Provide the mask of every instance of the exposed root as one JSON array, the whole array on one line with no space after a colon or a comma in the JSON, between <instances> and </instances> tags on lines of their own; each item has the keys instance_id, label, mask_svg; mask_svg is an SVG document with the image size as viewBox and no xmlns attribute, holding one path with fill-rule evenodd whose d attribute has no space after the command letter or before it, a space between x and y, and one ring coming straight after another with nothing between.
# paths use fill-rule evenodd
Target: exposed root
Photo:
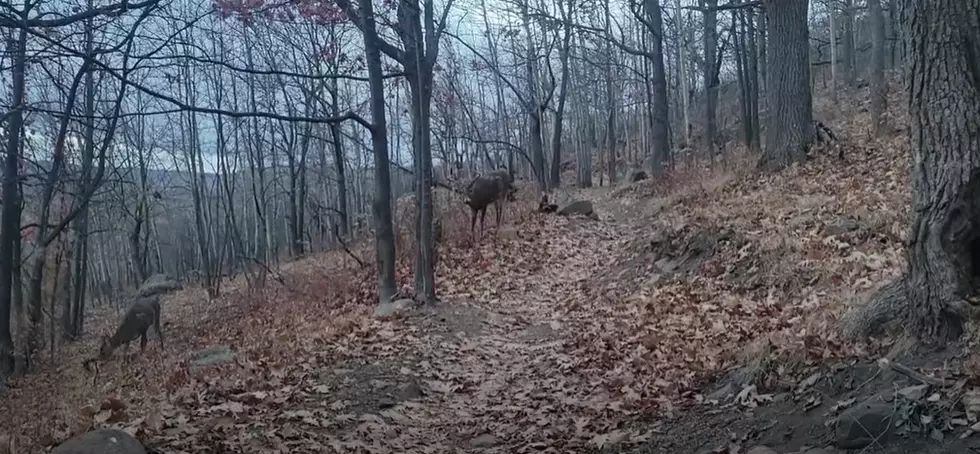
<instances>
[{"instance_id":1,"label":"exposed root","mask_svg":"<svg viewBox=\"0 0 980 454\"><path fill-rule=\"evenodd\" d=\"M908 302L904 276L880 287L872 296L867 303L855 306L842 318L840 327L843 335L851 339L860 339L879 334L887 330L897 321L906 320L908 315Z\"/></svg>"},{"instance_id":2,"label":"exposed root","mask_svg":"<svg viewBox=\"0 0 980 454\"><path fill-rule=\"evenodd\" d=\"M968 318L969 304L962 299L949 294L940 304L941 309L939 315L941 319L938 323L922 320L920 316L911 312L905 275L879 288L871 297L867 303L853 308L842 318L840 327L844 336L853 339L862 339L895 330L922 340L936 340L942 343L957 340L963 333L963 322ZM896 322L901 323L901 328L895 329Z\"/></svg>"}]
</instances>

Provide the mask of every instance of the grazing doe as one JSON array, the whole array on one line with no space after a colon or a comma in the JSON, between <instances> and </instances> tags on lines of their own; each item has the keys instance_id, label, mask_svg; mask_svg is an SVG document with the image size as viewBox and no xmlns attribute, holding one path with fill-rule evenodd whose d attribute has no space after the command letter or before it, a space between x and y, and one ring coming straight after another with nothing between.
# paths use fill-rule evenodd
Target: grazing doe
<instances>
[{"instance_id":1,"label":"grazing doe","mask_svg":"<svg viewBox=\"0 0 980 454\"><path fill-rule=\"evenodd\" d=\"M112 336L103 336L99 352L99 357L104 360L111 356L112 352L122 344L127 354L129 342L139 337L141 338L140 347L141 355L145 350L147 342L147 332L152 324L160 340L161 348L165 347L160 326L160 303L157 297L138 299L126 313L120 325Z\"/></svg>"},{"instance_id":2,"label":"grazing doe","mask_svg":"<svg viewBox=\"0 0 980 454\"><path fill-rule=\"evenodd\" d=\"M491 203L494 205L497 224L499 229L502 213L502 204L505 200L514 202L517 189L513 184L513 177L505 170L495 170L484 175L478 176L468 185L466 192L467 199L465 203L471 208L472 213L471 222L471 235L474 231L477 213L480 213L481 235L484 230L484 222L487 208Z\"/></svg>"}]
</instances>

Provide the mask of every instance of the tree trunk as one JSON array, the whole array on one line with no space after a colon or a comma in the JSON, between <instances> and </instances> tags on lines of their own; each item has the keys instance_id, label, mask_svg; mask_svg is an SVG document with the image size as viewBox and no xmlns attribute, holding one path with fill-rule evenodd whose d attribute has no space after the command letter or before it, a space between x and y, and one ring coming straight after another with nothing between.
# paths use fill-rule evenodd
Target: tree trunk
<instances>
[{"instance_id":1,"label":"tree trunk","mask_svg":"<svg viewBox=\"0 0 980 454\"><path fill-rule=\"evenodd\" d=\"M13 370L14 345L10 329L10 317L12 300L14 243L21 240L18 223L20 204L17 199L17 185L19 177L20 138L24 120L26 56L27 28L21 28L14 39L13 33L8 42L12 63L12 94L11 105L12 113L7 120L6 137L6 154L4 158L2 187L3 203L0 209L0 377L10 374Z\"/></svg>"},{"instance_id":2,"label":"tree trunk","mask_svg":"<svg viewBox=\"0 0 980 454\"><path fill-rule=\"evenodd\" d=\"M847 89L855 87L856 73L856 64L855 51L856 53L854 34L854 9L853 0L844 0L844 7L842 13L843 26L844 30L843 34L842 45L844 65L844 76Z\"/></svg>"},{"instance_id":3,"label":"tree trunk","mask_svg":"<svg viewBox=\"0 0 980 454\"><path fill-rule=\"evenodd\" d=\"M830 49L831 83L831 98L832 102L837 102L838 98L837 86L838 76L837 36L836 16L837 12L836 4L837 0L828 0L829 29L829 35L830 41L829 45Z\"/></svg>"},{"instance_id":4,"label":"tree trunk","mask_svg":"<svg viewBox=\"0 0 980 454\"><path fill-rule=\"evenodd\" d=\"M887 108L887 87L884 76L885 56L887 52L885 44L885 22L880 0L868 0L869 14L872 31L873 54L870 75L870 88L871 96L870 109L873 133L880 138L885 126L885 112Z\"/></svg>"},{"instance_id":5,"label":"tree trunk","mask_svg":"<svg viewBox=\"0 0 980 454\"><path fill-rule=\"evenodd\" d=\"M704 10L704 33L703 40L704 48L703 81L705 88L705 127L704 146L709 158L713 161L716 154L717 132L717 101L718 69L716 65L717 55L717 0L707 0L703 2Z\"/></svg>"},{"instance_id":6,"label":"tree trunk","mask_svg":"<svg viewBox=\"0 0 980 454\"><path fill-rule=\"evenodd\" d=\"M759 100L760 96L759 77L759 68L757 50L757 39L756 18L762 16L756 16L754 8L750 8L746 11L748 28L747 45L747 82L751 139L749 143L749 149L754 152L760 151L760 139L761 135L759 121Z\"/></svg>"},{"instance_id":7,"label":"tree trunk","mask_svg":"<svg viewBox=\"0 0 980 454\"><path fill-rule=\"evenodd\" d=\"M870 334L892 319L899 321L906 332L927 344L941 347L962 335L968 314L967 298L975 297L980 284L980 225L980 92L976 58L980 53L980 0L938 0L930 2L903 0L901 16L908 28L905 36L906 60L906 88L909 101L910 127L909 136L912 153L912 212L907 270L902 278L880 289L867 305L845 318L845 330L856 335Z\"/></svg>"},{"instance_id":8,"label":"tree trunk","mask_svg":"<svg viewBox=\"0 0 980 454\"><path fill-rule=\"evenodd\" d=\"M564 22L563 29L562 44L559 50L559 58L561 69L561 77L555 115L555 123L552 135L552 156L550 186L557 189L560 185L561 173L561 163L562 135L564 123L564 113L566 104L570 74L569 69L569 56L572 32L572 12L575 7L573 2L569 3L567 13L563 5L563 0L558 0L557 4Z\"/></svg>"},{"instance_id":9,"label":"tree trunk","mask_svg":"<svg viewBox=\"0 0 980 454\"><path fill-rule=\"evenodd\" d=\"M809 43L807 18L808 0L765 0L765 7L770 37L768 49L767 122L765 148L760 164L763 169L774 171L780 170L795 162L804 161L815 134L812 118L812 99L810 83Z\"/></svg>"},{"instance_id":10,"label":"tree trunk","mask_svg":"<svg viewBox=\"0 0 980 454\"><path fill-rule=\"evenodd\" d=\"M390 168L388 152L387 125L385 110L384 83L380 48L372 4L371 0L361 0L362 22L362 32L364 40L365 58L369 79L372 120L371 134L374 159L374 173L375 195L372 206L376 241L376 258L378 270L378 289L379 303L388 303L396 294L395 269L395 242L392 218Z\"/></svg>"},{"instance_id":11,"label":"tree trunk","mask_svg":"<svg viewBox=\"0 0 980 454\"><path fill-rule=\"evenodd\" d=\"M652 58L652 84L654 103L653 111L654 115L652 135L653 143L653 155L650 166L651 175L658 176L663 174L665 162L670 162L672 158L670 148L669 113L666 74L664 63L663 26L662 13L659 0L645 0L644 4L649 23L650 32L652 36L650 54Z\"/></svg>"}]
</instances>

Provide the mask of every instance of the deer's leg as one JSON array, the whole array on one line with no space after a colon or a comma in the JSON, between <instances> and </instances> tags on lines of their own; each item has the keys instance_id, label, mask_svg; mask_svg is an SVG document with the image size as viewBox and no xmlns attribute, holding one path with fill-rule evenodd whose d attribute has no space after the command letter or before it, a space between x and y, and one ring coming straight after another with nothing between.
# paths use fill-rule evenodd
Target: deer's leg
<instances>
[{"instance_id":1,"label":"deer's leg","mask_svg":"<svg viewBox=\"0 0 980 454\"><path fill-rule=\"evenodd\" d=\"M486 207L484 207L481 211L481 217L480 221L481 227L481 237L484 233L485 227L485 223Z\"/></svg>"},{"instance_id":2,"label":"deer's leg","mask_svg":"<svg viewBox=\"0 0 980 454\"><path fill-rule=\"evenodd\" d=\"M474 208L471 208L471 235L475 233L475 226L477 215L478 210Z\"/></svg>"},{"instance_id":3,"label":"deer's leg","mask_svg":"<svg viewBox=\"0 0 980 454\"><path fill-rule=\"evenodd\" d=\"M159 313L157 313L155 320L154 326L158 336L161 346L161 350L164 349L164 342L161 328L160 324Z\"/></svg>"},{"instance_id":4,"label":"deer's leg","mask_svg":"<svg viewBox=\"0 0 980 454\"><path fill-rule=\"evenodd\" d=\"M498 231L500 226L502 217L502 204L500 201L496 201L494 207L495 205L495 210L497 227Z\"/></svg>"}]
</instances>

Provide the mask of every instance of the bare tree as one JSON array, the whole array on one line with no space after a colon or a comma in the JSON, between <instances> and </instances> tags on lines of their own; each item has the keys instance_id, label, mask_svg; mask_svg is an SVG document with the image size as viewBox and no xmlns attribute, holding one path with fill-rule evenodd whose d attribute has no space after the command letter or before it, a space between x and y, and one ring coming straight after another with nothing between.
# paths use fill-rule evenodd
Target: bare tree
<instances>
[{"instance_id":1,"label":"bare tree","mask_svg":"<svg viewBox=\"0 0 980 454\"><path fill-rule=\"evenodd\" d=\"M810 81L809 38L807 19L808 0L766 0L764 4L768 25L769 40L767 69L768 73L767 94L767 119L765 149L759 166L768 170L779 170L806 158L808 149L814 138L814 129L812 117L812 99Z\"/></svg>"},{"instance_id":2,"label":"bare tree","mask_svg":"<svg viewBox=\"0 0 980 454\"><path fill-rule=\"evenodd\" d=\"M873 296L868 305L849 315L845 327L851 334L871 334L888 321L898 321L906 333L927 344L941 347L962 335L970 306L968 302L980 287L977 258L973 251L980 234L977 199L980 152L980 82L976 75L975 57L980 54L980 0L922 2L902 0L901 21L908 26L904 47L908 50L905 75L910 114L910 137L912 156L912 200L909 242L906 247L908 262L904 276L884 286Z\"/></svg>"},{"instance_id":3,"label":"bare tree","mask_svg":"<svg viewBox=\"0 0 980 454\"><path fill-rule=\"evenodd\" d=\"M885 59L887 51L885 37L885 22L880 0L868 0L869 16L871 22L873 51L870 75L870 85L871 95L870 110L872 121L873 134L880 136L884 130L886 125L885 114L887 107L887 92L888 88L884 76Z\"/></svg>"}]
</instances>

